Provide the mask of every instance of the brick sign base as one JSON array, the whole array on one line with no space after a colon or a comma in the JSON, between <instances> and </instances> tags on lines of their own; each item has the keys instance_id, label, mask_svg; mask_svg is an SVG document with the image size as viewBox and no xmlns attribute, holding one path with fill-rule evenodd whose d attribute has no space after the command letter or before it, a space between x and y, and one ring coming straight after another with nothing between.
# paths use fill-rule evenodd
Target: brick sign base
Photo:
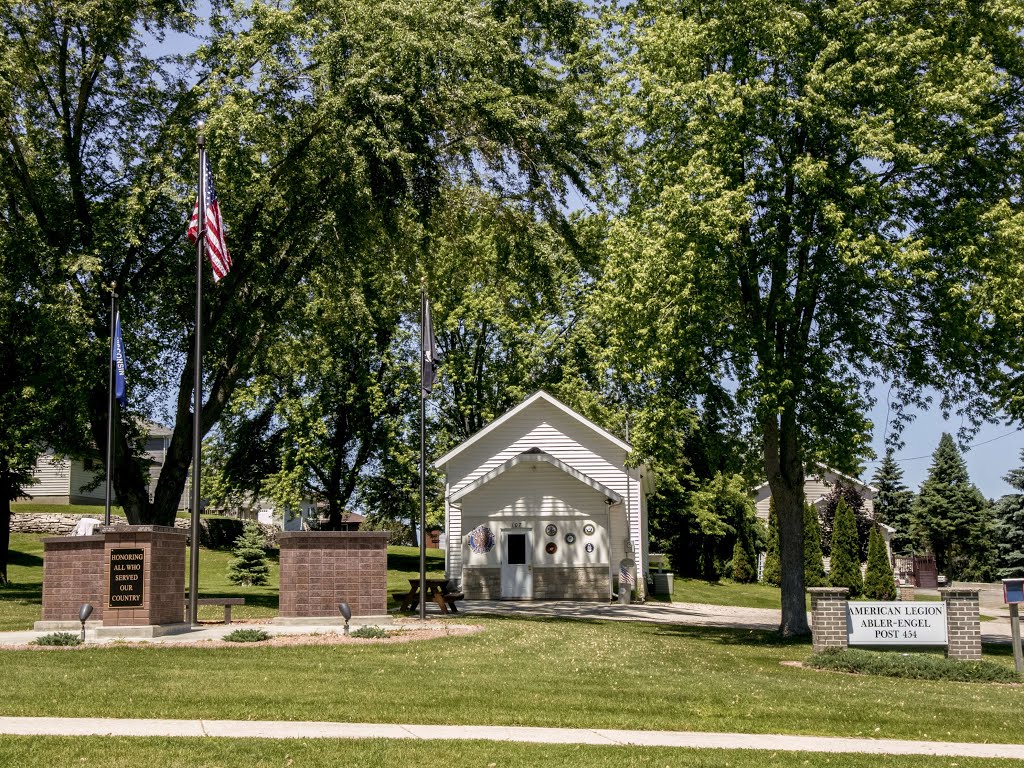
<instances>
[{"instance_id":1,"label":"brick sign base","mask_svg":"<svg viewBox=\"0 0 1024 768\"><path fill-rule=\"evenodd\" d=\"M948 640L945 653L948 658L964 661L981 660L981 640L978 589L947 588L939 590L946 607L947 632ZM812 616L813 650L818 652L828 648L848 648L847 608L848 588L808 588L811 598Z\"/></svg>"},{"instance_id":2,"label":"brick sign base","mask_svg":"<svg viewBox=\"0 0 1024 768\"><path fill-rule=\"evenodd\" d=\"M101 620L103 628L181 625L183 620L186 532L163 526L101 526L97 535L82 537L54 537L44 539L43 620L37 624L37 629L48 630L67 624L77 626L80 607L86 602L93 606L92 621ZM125 583L122 596L117 596L120 583Z\"/></svg>"},{"instance_id":3,"label":"brick sign base","mask_svg":"<svg viewBox=\"0 0 1024 768\"><path fill-rule=\"evenodd\" d=\"M383 617L387 615L387 543L389 534L385 532L360 532L296 531L279 533L280 559L280 598L279 617L283 624L294 618L313 618L338 619L340 602L348 603L354 617Z\"/></svg>"}]
</instances>

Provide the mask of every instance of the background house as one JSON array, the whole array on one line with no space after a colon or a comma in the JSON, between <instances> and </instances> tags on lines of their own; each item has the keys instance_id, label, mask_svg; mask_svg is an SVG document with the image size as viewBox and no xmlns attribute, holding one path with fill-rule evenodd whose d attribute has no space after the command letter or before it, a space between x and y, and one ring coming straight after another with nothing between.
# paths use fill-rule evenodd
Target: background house
<instances>
[{"instance_id":1,"label":"background house","mask_svg":"<svg viewBox=\"0 0 1024 768\"><path fill-rule=\"evenodd\" d=\"M439 459L434 465L445 471L446 569L448 577L460 585L467 598L609 599L623 558L635 561L635 575L642 588L648 557L646 492L653 477L645 467L626 468L632 447L544 392L538 392Z\"/></svg>"},{"instance_id":2,"label":"background house","mask_svg":"<svg viewBox=\"0 0 1024 768\"><path fill-rule=\"evenodd\" d=\"M26 489L29 500L39 503L96 505L105 502L104 465L97 455L78 458L57 456L50 448L37 458L33 468L33 478L37 481ZM173 431L153 422L145 422L143 429L145 436L144 452L148 460L148 493L152 501L161 469L164 464ZM187 488L178 503L178 509L187 509L189 502L189 492Z\"/></svg>"}]
</instances>

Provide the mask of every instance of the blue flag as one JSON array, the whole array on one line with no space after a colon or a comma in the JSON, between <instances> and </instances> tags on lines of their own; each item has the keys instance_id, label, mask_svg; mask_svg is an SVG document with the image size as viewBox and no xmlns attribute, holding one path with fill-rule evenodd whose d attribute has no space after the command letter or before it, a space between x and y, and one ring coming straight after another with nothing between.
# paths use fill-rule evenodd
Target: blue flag
<instances>
[{"instance_id":1,"label":"blue flag","mask_svg":"<svg viewBox=\"0 0 1024 768\"><path fill-rule=\"evenodd\" d=\"M115 315L114 336L114 342L112 350L113 360L115 371L115 397L122 407L127 405L125 370L125 352L121 333L120 316L119 312Z\"/></svg>"}]
</instances>

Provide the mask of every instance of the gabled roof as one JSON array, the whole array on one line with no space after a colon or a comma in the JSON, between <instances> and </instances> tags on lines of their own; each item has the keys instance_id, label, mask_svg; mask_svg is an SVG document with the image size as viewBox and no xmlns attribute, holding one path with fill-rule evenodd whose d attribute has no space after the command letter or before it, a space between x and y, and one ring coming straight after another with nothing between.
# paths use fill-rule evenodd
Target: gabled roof
<instances>
[{"instance_id":1,"label":"gabled roof","mask_svg":"<svg viewBox=\"0 0 1024 768\"><path fill-rule=\"evenodd\" d=\"M436 468L441 468L456 456L489 434L493 432L520 413L539 401L543 401L553 406L624 451L632 452L631 446L584 417L542 390L540 390L515 407L498 418L433 463Z\"/></svg>"},{"instance_id":2,"label":"gabled roof","mask_svg":"<svg viewBox=\"0 0 1024 768\"><path fill-rule=\"evenodd\" d=\"M450 496L450 501L456 501L478 489L482 486L518 465L532 463L548 463L604 495L614 503L620 503L624 500L621 495L601 483L537 448L533 448L517 455L468 484Z\"/></svg>"},{"instance_id":3,"label":"gabled roof","mask_svg":"<svg viewBox=\"0 0 1024 768\"><path fill-rule=\"evenodd\" d=\"M869 484L838 471L819 462L815 462L815 466L822 471L820 476L809 472L805 477L805 482L807 476L816 477L823 477L824 474L832 474L858 487L870 490L874 494L878 494L878 489ZM762 489L768 486L769 482L764 482L754 488L755 494Z\"/></svg>"}]
</instances>

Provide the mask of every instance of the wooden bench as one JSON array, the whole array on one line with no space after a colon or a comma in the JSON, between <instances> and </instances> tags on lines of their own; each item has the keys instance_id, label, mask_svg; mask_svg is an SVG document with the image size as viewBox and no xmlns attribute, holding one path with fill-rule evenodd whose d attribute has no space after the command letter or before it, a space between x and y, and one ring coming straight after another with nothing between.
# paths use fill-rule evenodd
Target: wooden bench
<instances>
[{"instance_id":1,"label":"wooden bench","mask_svg":"<svg viewBox=\"0 0 1024 768\"><path fill-rule=\"evenodd\" d=\"M231 624L231 617L232 605L245 605L245 598L239 597L229 597L227 598L198 598L196 602L198 606L211 605L222 605L224 608L224 624Z\"/></svg>"}]
</instances>

